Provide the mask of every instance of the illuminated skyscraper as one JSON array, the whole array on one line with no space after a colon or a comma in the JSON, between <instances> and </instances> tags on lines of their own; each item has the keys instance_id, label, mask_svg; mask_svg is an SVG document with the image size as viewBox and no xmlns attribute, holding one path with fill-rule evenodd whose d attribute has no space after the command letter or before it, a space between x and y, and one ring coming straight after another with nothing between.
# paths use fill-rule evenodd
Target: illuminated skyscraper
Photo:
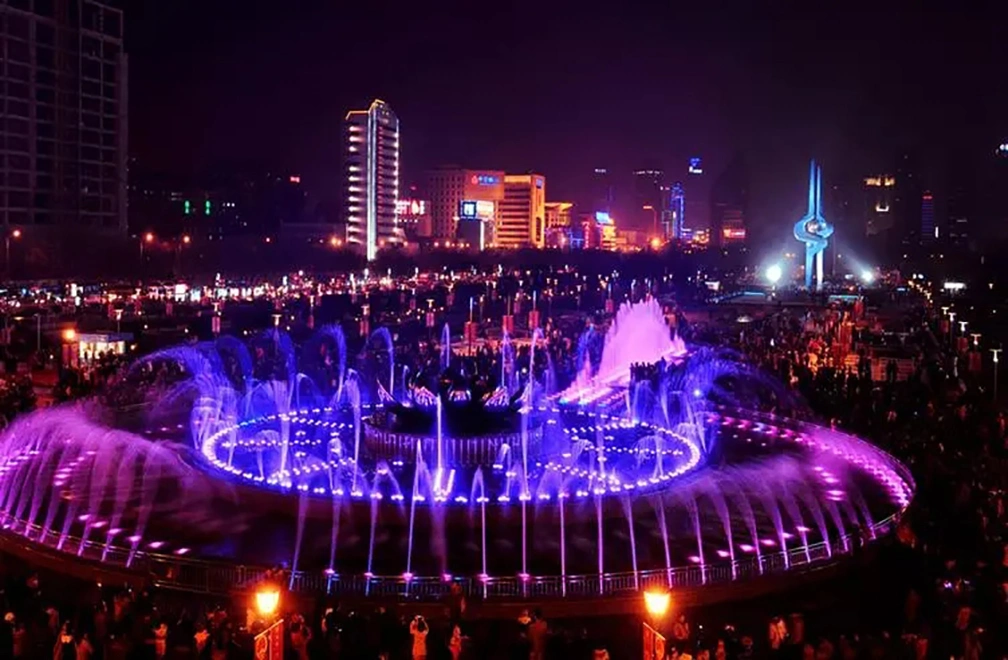
<instances>
[{"instance_id":1,"label":"illuminated skyscraper","mask_svg":"<svg viewBox=\"0 0 1008 660\"><path fill-rule=\"evenodd\" d=\"M593 172L593 197L591 200L592 211L600 211L611 213L614 201L614 189L611 176L606 168L595 168Z\"/></svg>"},{"instance_id":2,"label":"illuminated skyscraper","mask_svg":"<svg viewBox=\"0 0 1008 660\"><path fill-rule=\"evenodd\" d=\"M504 198L500 206L496 236L497 246L507 248L533 247L542 248L545 244L545 177L538 174L524 174L522 175L506 175L504 179Z\"/></svg>"},{"instance_id":3,"label":"illuminated skyscraper","mask_svg":"<svg viewBox=\"0 0 1008 660\"><path fill-rule=\"evenodd\" d=\"M658 218L665 206L663 202L663 184L664 176L662 171L657 169L639 169L634 172L634 185L635 203L632 216L639 219L635 222L636 228L646 228L650 234L658 234Z\"/></svg>"},{"instance_id":4,"label":"illuminated skyscraper","mask_svg":"<svg viewBox=\"0 0 1008 660\"><path fill-rule=\"evenodd\" d=\"M864 222L865 234L869 237L887 233L896 227L896 177L890 174L881 174L864 178Z\"/></svg>"},{"instance_id":5,"label":"illuminated skyscraper","mask_svg":"<svg viewBox=\"0 0 1008 660\"><path fill-rule=\"evenodd\" d=\"M681 182L676 182L671 188L668 194L668 206L667 210L663 215L663 227L665 240L683 240L685 232L685 192Z\"/></svg>"},{"instance_id":6,"label":"illuminated skyscraper","mask_svg":"<svg viewBox=\"0 0 1008 660\"><path fill-rule=\"evenodd\" d=\"M921 203L921 243L928 243L938 239L938 229L935 223L934 200L931 192L926 192L922 194Z\"/></svg>"},{"instance_id":7,"label":"illuminated skyscraper","mask_svg":"<svg viewBox=\"0 0 1008 660\"><path fill-rule=\"evenodd\" d=\"M398 229L396 219L396 206L399 190L399 120L385 102L375 99L367 110L355 110L348 112L345 121L345 163L347 242L370 260L375 258L380 248L400 243L403 235Z\"/></svg>"}]
</instances>

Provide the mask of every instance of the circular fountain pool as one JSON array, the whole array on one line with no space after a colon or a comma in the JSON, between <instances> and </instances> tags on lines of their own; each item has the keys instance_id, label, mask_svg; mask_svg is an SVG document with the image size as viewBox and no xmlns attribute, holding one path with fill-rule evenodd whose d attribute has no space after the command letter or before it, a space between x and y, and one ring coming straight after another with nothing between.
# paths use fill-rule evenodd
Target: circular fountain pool
<instances>
[{"instance_id":1,"label":"circular fountain pool","mask_svg":"<svg viewBox=\"0 0 1008 660\"><path fill-rule=\"evenodd\" d=\"M901 464L866 442L831 429L746 410L738 383L759 375L716 352L700 350L688 355L673 341L655 304L623 308L607 338L601 367L581 373L564 392L550 392L535 377L509 385L504 364L500 385L479 388L455 379L446 385L401 382L395 397L390 369L388 384L359 372L340 382L332 395L304 390L302 379L238 384L222 376L213 359L217 346L163 353L151 359L179 361L190 376L181 384L192 402L192 443L161 439L158 432L135 433L109 428L70 410L44 411L13 424L0 443L0 502L6 531L68 555L150 569L167 580L203 579L218 566L289 564L292 586L367 594L438 595L455 582L471 593L488 596L593 595L656 585L700 585L804 566L827 560L885 532L912 498L913 482ZM647 383L634 380L630 360L619 360L620 326L633 327L634 361L658 364ZM641 349L641 337L657 336L650 351ZM244 570L230 582L250 579Z\"/></svg>"}]
</instances>

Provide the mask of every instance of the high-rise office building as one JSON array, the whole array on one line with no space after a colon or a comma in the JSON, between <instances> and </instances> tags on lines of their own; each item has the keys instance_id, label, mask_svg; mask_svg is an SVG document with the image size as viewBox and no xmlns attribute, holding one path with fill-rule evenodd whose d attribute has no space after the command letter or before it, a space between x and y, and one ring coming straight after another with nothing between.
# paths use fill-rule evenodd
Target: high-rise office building
<instances>
[{"instance_id":1,"label":"high-rise office building","mask_svg":"<svg viewBox=\"0 0 1008 660\"><path fill-rule=\"evenodd\" d=\"M634 172L634 201L633 216L636 221L637 228L645 229L652 235L657 235L659 230L658 221L664 207L663 200L663 186L664 176L662 171L658 169L639 169Z\"/></svg>"},{"instance_id":2,"label":"high-rise office building","mask_svg":"<svg viewBox=\"0 0 1008 660\"><path fill-rule=\"evenodd\" d=\"M345 148L344 169L346 184L346 211L347 241L350 246L365 255L369 261L375 258L379 249L401 243L402 233L397 226L396 205L399 195L399 120L386 103L376 98L367 110L354 110L347 113L345 120Z\"/></svg>"},{"instance_id":3,"label":"high-rise office building","mask_svg":"<svg viewBox=\"0 0 1008 660\"><path fill-rule=\"evenodd\" d=\"M929 243L939 238L939 233L935 221L934 202L932 192L924 192L921 198L921 222L920 235L922 243Z\"/></svg>"},{"instance_id":4,"label":"high-rise office building","mask_svg":"<svg viewBox=\"0 0 1008 660\"><path fill-rule=\"evenodd\" d=\"M545 207L546 231L545 240L548 247L569 247L572 242L572 232L575 222L574 202L546 202Z\"/></svg>"},{"instance_id":5,"label":"high-rise office building","mask_svg":"<svg viewBox=\"0 0 1008 660\"><path fill-rule=\"evenodd\" d=\"M127 59L123 49L123 11L92 0L73 2L46 0L23 0L0 5L0 65L5 80L0 88L3 106L0 133L4 153L1 157L0 208L4 225L71 228L125 232L127 225Z\"/></svg>"},{"instance_id":6,"label":"high-rise office building","mask_svg":"<svg viewBox=\"0 0 1008 660\"><path fill-rule=\"evenodd\" d=\"M612 178L607 168L594 168L592 176L592 198L590 201L591 211L600 211L611 213L615 198Z\"/></svg>"},{"instance_id":7,"label":"high-rise office building","mask_svg":"<svg viewBox=\"0 0 1008 660\"><path fill-rule=\"evenodd\" d=\"M479 220L490 225L482 230L488 247L494 243L494 230L499 222L499 206L504 197L504 172L495 170L477 170L452 167L444 167L427 172L425 192L430 201L430 232L428 236L438 241L454 241L458 234L458 225L461 217L460 212L469 209L478 210L478 216L466 217L467 221ZM474 203L464 205L464 201Z\"/></svg>"},{"instance_id":8,"label":"high-rise office building","mask_svg":"<svg viewBox=\"0 0 1008 660\"><path fill-rule=\"evenodd\" d=\"M947 219L945 229L945 235L949 244L959 247L964 247L969 243L971 218L977 218L977 194L974 186L967 182L958 184L954 183L950 186L947 202ZM960 182L962 177L956 177Z\"/></svg>"},{"instance_id":9,"label":"high-rise office building","mask_svg":"<svg viewBox=\"0 0 1008 660\"><path fill-rule=\"evenodd\" d=\"M504 198L501 204L496 235L496 242L499 247L510 248L530 247L541 248L545 246L545 177L538 174L524 174L520 175L506 175L504 179Z\"/></svg>"},{"instance_id":10,"label":"high-rise office building","mask_svg":"<svg viewBox=\"0 0 1008 660\"><path fill-rule=\"evenodd\" d=\"M747 237L748 168L742 157L736 157L714 182L711 191L710 230L710 245L717 247L743 243Z\"/></svg>"},{"instance_id":11,"label":"high-rise office building","mask_svg":"<svg viewBox=\"0 0 1008 660\"><path fill-rule=\"evenodd\" d=\"M665 240L684 240L686 227L685 220L685 191L681 182L675 182L668 193L668 207L664 216L665 220L663 230Z\"/></svg>"},{"instance_id":12,"label":"high-rise office building","mask_svg":"<svg viewBox=\"0 0 1008 660\"><path fill-rule=\"evenodd\" d=\"M869 237L884 235L896 228L896 177L890 174L880 174L880 175L865 177L863 181L864 201L864 210L863 223L865 235Z\"/></svg>"},{"instance_id":13,"label":"high-rise office building","mask_svg":"<svg viewBox=\"0 0 1008 660\"><path fill-rule=\"evenodd\" d=\"M568 228L573 225L574 205L572 202L546 202L545 207L546 229L563 228Z\"/></svg>"}]
</instances>

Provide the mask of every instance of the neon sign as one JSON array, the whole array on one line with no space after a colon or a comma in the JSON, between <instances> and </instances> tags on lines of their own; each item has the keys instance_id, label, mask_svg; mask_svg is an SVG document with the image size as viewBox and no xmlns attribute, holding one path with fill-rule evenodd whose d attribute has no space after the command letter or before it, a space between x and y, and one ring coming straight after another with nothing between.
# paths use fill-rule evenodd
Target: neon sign
<instances>
[{"instance_id":1,"label":"neon sign","mask_svg":"<svg viewBox=\"0 0 1008 660\"><path fill-rule=\"evenodd\" d=\"M703 173L702 164L702 159L699 157L692 157L689 161L689 165L688 170L689 174L699 175Z\"/></svg>"},{"instance_id":2,"label":"neon sign","mask_svg":"<svg viewBox=\"0 0 1008 660\"><path fill-rule=\"evenodd\" d=\"M460 202L459 215L459 219L493 219L495 208L493 201L483 200L464 200Z\"/></svg>"},{"instance_id":3,"label":"neon sign","mask_svg":"<svg viewBox=\"0 0 1008 660\"><path fill-rule=\"evenodd\" d=\"M470 180L472 185L495 185L500 183L500 177L495 175L481 174L477 175L473 175Z\"/></svg>"},{"instance_id":4,"label":"neon sign","mask_svg":"<svg viewBox=\"0 0 1008 660\"><path fill-rule=\"evenodd\" d=\"M396 215L401 216L423 216L427 214L426 201L424 200L401 199L396 201Z\"/></svg>"}]
</instances>

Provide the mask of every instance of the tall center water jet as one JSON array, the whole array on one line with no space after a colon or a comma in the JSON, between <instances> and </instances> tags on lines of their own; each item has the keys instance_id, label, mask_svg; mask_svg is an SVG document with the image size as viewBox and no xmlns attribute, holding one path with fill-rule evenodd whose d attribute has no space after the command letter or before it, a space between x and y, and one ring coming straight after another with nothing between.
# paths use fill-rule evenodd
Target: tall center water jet
<instances>
[{"instance_id":1,"label":"tall center water jet","mask_svg":"<svg viewBox=\"0 0 1008 660\"><path fill-rule=\"evenodd\" d=\"M442 330L441 346L440 356L441 354L441 371L443 372L447 371L450 365L451 351L451 338L449 325L445 323Z\"/></svg>"}]
</instances>

